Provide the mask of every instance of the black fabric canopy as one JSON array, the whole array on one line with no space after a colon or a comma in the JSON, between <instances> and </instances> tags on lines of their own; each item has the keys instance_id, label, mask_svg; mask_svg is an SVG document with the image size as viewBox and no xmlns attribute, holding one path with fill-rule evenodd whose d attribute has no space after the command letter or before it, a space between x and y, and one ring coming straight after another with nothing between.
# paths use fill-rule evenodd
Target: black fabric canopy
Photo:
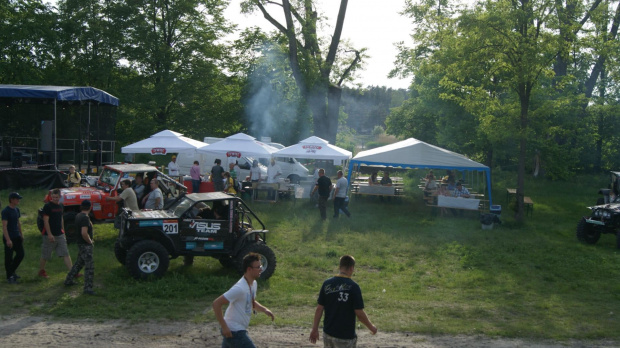
<instances>
[{"instance_id":1,"label":"black fabric canopy","mask_svg":"<svg viewBox=\"0 0 620 348\"><path fill-rule=\"evenodd\" d=\"M51 86L21 85L0 84L0 100L8 100L12 103L27 104L38 102L48 103L53 105L53 115L54 123L53 138L54 168L58 168L58 151L57 143L58 111L59 105L64 105L76 103L81 103L88 104L88 123L87 130L90 126L91 104L93 104L97 107L101 106L105 106L113 108L119 106L119 99L104 91L91 87Z\"/></svg>"},{"instance_id":2,"label":"black fabric canopy","mask_svg":"<svg viewBox=\"0 0 620 348\"><path fill-rule=\"evenodd\" d=\"M0 97L9 98L19 98L50 99L58 101L91 101L118 106L119 104L119 99L103 91L96 88L90 87L51 86L13 85L0 84Z\"/></svg>"}]
</instances>

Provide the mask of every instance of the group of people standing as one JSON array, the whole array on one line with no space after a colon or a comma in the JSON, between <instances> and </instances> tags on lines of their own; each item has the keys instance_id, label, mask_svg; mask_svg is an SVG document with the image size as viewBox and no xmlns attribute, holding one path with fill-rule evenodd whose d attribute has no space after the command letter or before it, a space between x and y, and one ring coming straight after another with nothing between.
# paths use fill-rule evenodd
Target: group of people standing
<instances>
[{"instance_id":1,"label":"group of people standing","mask_svg":"<svg viewBox=\"0 0 620 348\"><path fill-rule=\"evenodd\" d=\"M358 284L351 279L355 269L355 259L348 254L340 258L338 274L324 281L319 293L309 340L315 344L319 338L319 325L324 316L323 335L324 347L343 348L352 348L356 347L357 338L355 325L356 318L368 328L372 334L376 334L377 329L368 318L364 310L364 303L361 290ZM252 313L263 312L273 320L275 316L269 309L257 301L257 284L256 280L260 278L262 267L260 254L250 253L244 257L242 263L244 274L235 285L222 295L215 299L212 306L216 318L220 325L223 338L222 348L250 348L255 347L247 332ZM228 305L224 315L222 309L224 305Z\"/></svg>"},{"instance_id":2,"label":"group of people standing","mask_svg":"<svg viewBox=\"0 0 620 348\"><path fill-rule=\"evenodd\" d=\"M65 265L69 271L63 283L68 286L77 284L76 279L84 276L79 272L84 266L85 270L84 281L84 294L94 295L93 285L94 277L93 244L94 246L92 225L89 216L92 204L88 199L81 202L80 211L75 220L77 231L77 242L79 250L76 263L72 264L64 229L64 210L60 200L60 189L54 189L51 193L51 200L43 206L43 224L41 253L38 276L46 279L50 278L44 266L51 260L53 253L62 258ZM5 268L8 284L18 284L20 277L16 272L25 256L23 244L24 239L20 220L21 214L19 207L20 202L23 197L17 192L11 192L9 196L9 205L2 210L2 218L3 240L5 256Z\"/></svg>"},{"instance_id":3,"label":"group of people standing","mask_svg":"<svg viewBox=\"0 0 620 348\"><path fill-rule=\"evenodd\" d=\"M348 185L348 181L344 176L342 170L337 171L337 178L335 190L330 179L325 175L325 171L322 167L318 171L318 178L311 194L312 196L318 191L318 204L320 215L323 220L327 220L327 202L331 195L332 188L334 191L334 213L333 218L338 218L341 210L347 217L352 217L346 205L346 198Z\"/></svg>"},{"instance_id":4,"label":"group of people standing","mask_svg":"<svg viewBox=\"0 0 620 348\"><path fill-rule=\"evenodd\" d=\"M219 192L225 192L236 195L238 190L237 179L238 175L240 172L240 168L237 163L229 163L229 171L225 171L221 164L221 160L216 158L209 174L205 174L214 185L214 191ZM200 186L202 179L200 172L200 168L199 161L194 161L193 165L190 169L190 175L192 182L192 192L196 193L200 192Z\"/></svg>"}]
</instances>

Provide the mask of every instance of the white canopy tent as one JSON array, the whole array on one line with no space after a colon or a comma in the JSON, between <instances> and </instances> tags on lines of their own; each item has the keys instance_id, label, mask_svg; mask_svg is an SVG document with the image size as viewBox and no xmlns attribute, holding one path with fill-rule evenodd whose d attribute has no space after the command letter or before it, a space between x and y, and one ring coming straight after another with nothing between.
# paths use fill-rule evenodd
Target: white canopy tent
<instances>
[{"instance_id":1,"label":"white canopy tent","mask_svg":"<svg viewBox=\"0 0 620 348\"><path fill-rule=\"evenodd\" d=\"M339 165L343 162L341 161L350 159L353 156L351 152L331 144L325 140L315 136L312 136L301 141L297 144L284 148L274 153L275 156L313 159L333 160L335 165Z\"/></svg>"},{"instance_id":2,"label":"white canopy tent","mask_svg":"<svg viewBox=\"0 0 620 348\"><path fill-rule=\"evenodd\" d=\"M121 148L121 153L149 153L153 155L165 155L169 153L175 153L191 151L209 144L185 137L181 134L170 130L165 130L155 134L148 138L127 146Z\"/></svg>"},{"instance_id":3,"label":"white canopy tent","mask_svg":"<svg viewBox=\"0 0 620 348\"><path fill-rule=\"evenodd\" d=\"M273 153L277 151L278 149L259 141L255 138L243 133L238 133L215 143L204 146L197 149L198 152L222 154L226 154L226 157L240 157L244 156L265 158L263 157L271 157Z\"/></svg>"},{"instance_id":4,"label":"white canopy tent","mask_svg":"<svg viewBox=\"0 0 620 348\"><path fill-rule=\"evenodd\" d=\"M379 166L407 168L450 169L462 171L476 171L485 173L487 190L490 204L492 205L490 168L486 166L470 159L463 155L435 146L413 138L410 138L399 142L381 147L361 152L350 161L348 175L350 179L354 166Z\"/></svg>"}]
</instances>

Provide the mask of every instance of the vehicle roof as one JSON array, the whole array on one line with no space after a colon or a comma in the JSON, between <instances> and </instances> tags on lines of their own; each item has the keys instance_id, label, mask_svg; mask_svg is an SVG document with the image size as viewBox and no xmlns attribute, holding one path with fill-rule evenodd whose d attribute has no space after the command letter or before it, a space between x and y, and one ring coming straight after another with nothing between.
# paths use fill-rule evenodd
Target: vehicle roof
<instances>
[{"instance_id":1,"label":"vehicle roof","mask_svg":"<svg viewBox=\"0 0 620 348\"><path fill-rule=\"evenodd\" d=\"M112 165L108 165L104 166L118 171L127 172L143 172L158 171L158 169L157 168L150 165L144 164L116 164Z\"/></svg>"},{"instance_id":2,"label":"vehicle roof","mask_svg":"<svg viewBox=\"0 0 620 348\"><path fill-rule=\"evenodd\" d=\"M194 201L203 201L207 200L211 201L216 200L227 200L234 199L235 197L225 193L221 192L210 192L206 193L194 193L188 194L185 196Z\"/></svg>"}]
</instances>

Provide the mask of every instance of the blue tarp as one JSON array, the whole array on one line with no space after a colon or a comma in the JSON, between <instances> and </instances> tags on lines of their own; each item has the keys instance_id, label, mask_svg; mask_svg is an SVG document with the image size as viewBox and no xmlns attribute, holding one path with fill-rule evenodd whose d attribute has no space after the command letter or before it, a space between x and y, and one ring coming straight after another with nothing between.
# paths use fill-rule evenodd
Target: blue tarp
<instances>
[{"instance_id":1,"label":"blue tarp","mask_svg":"<svg viewBox=\"0 0 620 348\"><path fill-rule=\"evenodd\" d=\"M0 84L0 97L9 98L23 98L46 99L54 99L58 101L94 101L115 106L119 106L119 99L113 96L108 93L93 87L48 86L14 85Z\"/></svg>"}]
</instances>

